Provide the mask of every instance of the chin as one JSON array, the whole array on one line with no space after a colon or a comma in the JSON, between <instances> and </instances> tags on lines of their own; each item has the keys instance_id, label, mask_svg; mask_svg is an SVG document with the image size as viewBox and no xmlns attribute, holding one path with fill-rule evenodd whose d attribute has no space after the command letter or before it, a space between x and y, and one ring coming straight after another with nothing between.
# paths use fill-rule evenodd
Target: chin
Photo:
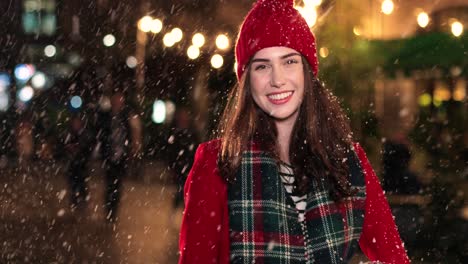
<instances>
[{"instance_id":1,"label":"chin","mask_svg":"<svg viewBox=\"0 0 468 264\"><path fill-rule=\"evenodd\" d=\"M276 120L279 121L284 121L289 119L292 118L297 111L285 112L276 112L276 114L274 111L270 112L270 116Z\"/></svg>"}]
</instances>

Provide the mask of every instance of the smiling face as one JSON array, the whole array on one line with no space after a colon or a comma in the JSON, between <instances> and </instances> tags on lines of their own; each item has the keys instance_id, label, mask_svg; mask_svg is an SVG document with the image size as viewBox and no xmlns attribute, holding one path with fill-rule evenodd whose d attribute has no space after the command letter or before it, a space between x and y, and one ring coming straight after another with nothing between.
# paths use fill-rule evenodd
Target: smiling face
<instances>
[{"instance_id":1,"label":"smiling face","mask_svg":"<svg viewBox=\"0 0 468 264\"><path fill-rule=\"evenodd\" d=\"M250 84L252 97L257 105L277 122L290 121L294 123L297 118L304 95L304 72L301 54L293 49L285 47L270 47L261 50L256 53L252 59L249 73L250 75Z\"/></svg>"}]
</instances>

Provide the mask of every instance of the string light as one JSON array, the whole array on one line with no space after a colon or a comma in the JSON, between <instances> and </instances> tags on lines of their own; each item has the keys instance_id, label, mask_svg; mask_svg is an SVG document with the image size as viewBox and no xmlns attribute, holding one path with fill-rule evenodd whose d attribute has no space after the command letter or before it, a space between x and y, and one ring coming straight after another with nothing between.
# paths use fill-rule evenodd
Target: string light
<instances>
[{"instance_id":1,"label":"string light","mask_svg":"<svg viewBox=\"0 0 468 264\"><path fill-rule=\"evenodd\" d=\"M224 50L228 48L229 48L229 40L227 36L223 34L221 34L217 36L216 41L216 45L218 49Z\"/></svg>"},{"instance_id":2,"label":"string light","mask_svg":"<svg viewBox=\"0 0 468 264\"><path fill-rule=\"evenodd\" d=\"M328 57L329 53L329 51L327 47L321 47L319 51L319 55L323 58L324 58Z\"/></svg>"},{"instance_id":3,"label":"string light","mask_svg":"<svg viewBox=\"0 0 468 264\"><path fill-rule=\"evenodd\" d=\"M217 54L216 54L214 55L213 55L211 59L211 63L212 67L217 69L221 68L224 62L223 57L221 55Z\"/></svg>"},{"instance_id":4,"label":"string light","mask_svg":"<svg viewBox=\"0 0 468 264\"><path fill-rule=\"evenodd\" d=\"M181 29L176 27L177 28L174 28L171 32L172 35L175 43L180 42L182 40L183 34L183 33Z\"/></svg>"},{"instance_id":5,"label":"string light","mask_svg":"<svg viewBox=\"0 0 468 264\"><path fill-rule=\"evenodd\" d=\"M382 3L381 8L382 12L387 15L389 15L393 12L394 6L394 4L392 0L384 0Z\"/></svg>"},{"instance_id":6,"label":"string light","mask_svg":"<svg viewBox=\"0 0 468 264\"><path fill-rule=\"evenodd\" d=\"M317 14L316 7L312 5L306 5L303 7L297 6L296 8L298 11L306 21L309 27L313 27L316 23L317 19Z\"/></svg>"},{"instance_id":7,"label":"string light","mask_svg":"<svg viewBox=\"0 0 468 264\"><path fill-rule=\"evenodd\" d=\"M138 29L144 32L149 32L151 30L153 18L150 16L145 16L139 20L138 23Z\"/></svg>"},{"instance_id":8,"label":"string light","mask_svg":"<svg viewBox=\"0 0 468 264\"><path fill-rule=\"evenodd\" d=\"M161 20L157 19L152 19L152 20L150 24L150 30L151 32L156 34L160 32L162 29L163 25Z\"/></svg>"},{"instance_id":9,"label":"string light","mask_svg":"<svg viewBox=\"0 0 468 264\"><path fill-rule=\"evenodd\" d=\"M203 46L205 42L205 38L202 33L198 33L194 34L194 35L192 39L192 44L195 46L199 48Z\"/></svg>"},{"instance_id":10,"label":"string light","mask_svg":"<svg viewBox=\"0 0 468 264\"><path fill-rule=\"evenodd\" d=\"M316 7L321 5L322 1L323 0L303 0L304 5L309 6L316 6Z\"/></svg>"},{"instance_id":11,"label":"string light","mask_svg":"<svg viewBox=\"0 0 468 264\"><path fill-rule=\"evenodd\" d=\"M356 36L360 36L361 35L361 31L360 28L359 28L355 26L354 28L353 26L353 32Z\"/></svg>"},{"instance_id":12,"label":"string light","mask_svg":"<svg viewBox=\"0 0 468 264\"><path fill-rule=\"evenodd\" d=\"M172 47L175 43L175 39L172 33L173 32L168 32L170 33L166 33L163 38L163 44L167 47Z\"/></svg>"},{"instance_id":13,"label":"string light","mask_svg":"<svg viewBox=\"0 0 468 264\"><path fill-rule=\"evenodd\" d=\"M106 34L108 35L104 36L103 41L104 45L108 47L110 47L114 45L116 41L116 38L111 34Z\"/></svg>"},{"instance_id":14,"label":"string light","mask_svg":"<svg viewBox=\"0 0 468 264\"><path fill-rule=\"evenodd\" d=\"M451 30L454 36L459 37L463 32L464 31L463 24L457 21L456 21L451 24Z\"/></svg>"},{"instance_id":15,"label":"string light","mask_svg":"<svg viewBox=\"0 0 468 264\"><path fill-rule=\"evenodd\" d=\"M429 17L427 13L423 12L422 12L418 14L417 19L418 25L423 28L424 28L428 25L429 21Z\"/></svg>"},{"instance_id":16,"label":"string light","mask_svg":"<svg viewBox=\"0 0 468 264\"><path fill-rule=\"evenodd\" d=\"M200 52L199 48L193 45L191 46L187 49L187 54L190 59L195 59L199 57L200 53Z\"/></svg>"}]
</instances>

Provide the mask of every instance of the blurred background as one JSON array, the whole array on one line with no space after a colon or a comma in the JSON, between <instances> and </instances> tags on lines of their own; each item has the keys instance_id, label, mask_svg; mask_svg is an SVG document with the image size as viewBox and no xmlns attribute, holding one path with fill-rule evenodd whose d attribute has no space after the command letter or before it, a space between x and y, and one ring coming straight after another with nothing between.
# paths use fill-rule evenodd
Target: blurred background
<instances>
[{"instance_id":1,"label":"blurred background","mask_svg":"<svg viewBox=\"0 0 468 264\"><path fill-rule=\"evenodd\" d=\"M226 101L226 96L236 80L233 51L239 25L255 0L119 0L3 0L0 4L0 151L0 263L176 263L179 226L183 209L181 190L198 143L210 138ZM356 138L364 147L382 183L412 263L468 263L468 130L467 82L468 78L468 0L424 0L414 1L392 0L295 0L296 5L316 36L320 61L319 77L340 99L350 119ZM352 263L366 260L362 254L357 254Z\"/></svg>"}]
</instances>

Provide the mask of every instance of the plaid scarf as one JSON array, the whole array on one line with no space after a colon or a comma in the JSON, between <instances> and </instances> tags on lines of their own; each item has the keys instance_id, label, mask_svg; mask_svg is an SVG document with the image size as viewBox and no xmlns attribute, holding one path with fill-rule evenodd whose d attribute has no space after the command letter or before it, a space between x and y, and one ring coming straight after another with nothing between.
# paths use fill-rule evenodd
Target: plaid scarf
<instances>
[{"instance_id":1,"label":"plaid scarf","mask_svg":"<svg viewBox=\"0 0 468 264\"><path fill-rule=\"evenodd\" d=\"M243 154L240 168L237 174L237 181L228 187L229 222L231 234L231 263L257 264L262 263L282 264L307 263L346 263L352 256L359 240L364 220L365 192L365 186L364 175L360 167L358 157L353 153L347 160L350 169L351 183L359 192L338 205L332 200L324 182L314 181L312 190L307 195L307 203L304 222L298 222L298 212L292 199L286 192L278 173L278 166L275 160L263 152L252 148Z\"/></svg>"}]
</instances>

